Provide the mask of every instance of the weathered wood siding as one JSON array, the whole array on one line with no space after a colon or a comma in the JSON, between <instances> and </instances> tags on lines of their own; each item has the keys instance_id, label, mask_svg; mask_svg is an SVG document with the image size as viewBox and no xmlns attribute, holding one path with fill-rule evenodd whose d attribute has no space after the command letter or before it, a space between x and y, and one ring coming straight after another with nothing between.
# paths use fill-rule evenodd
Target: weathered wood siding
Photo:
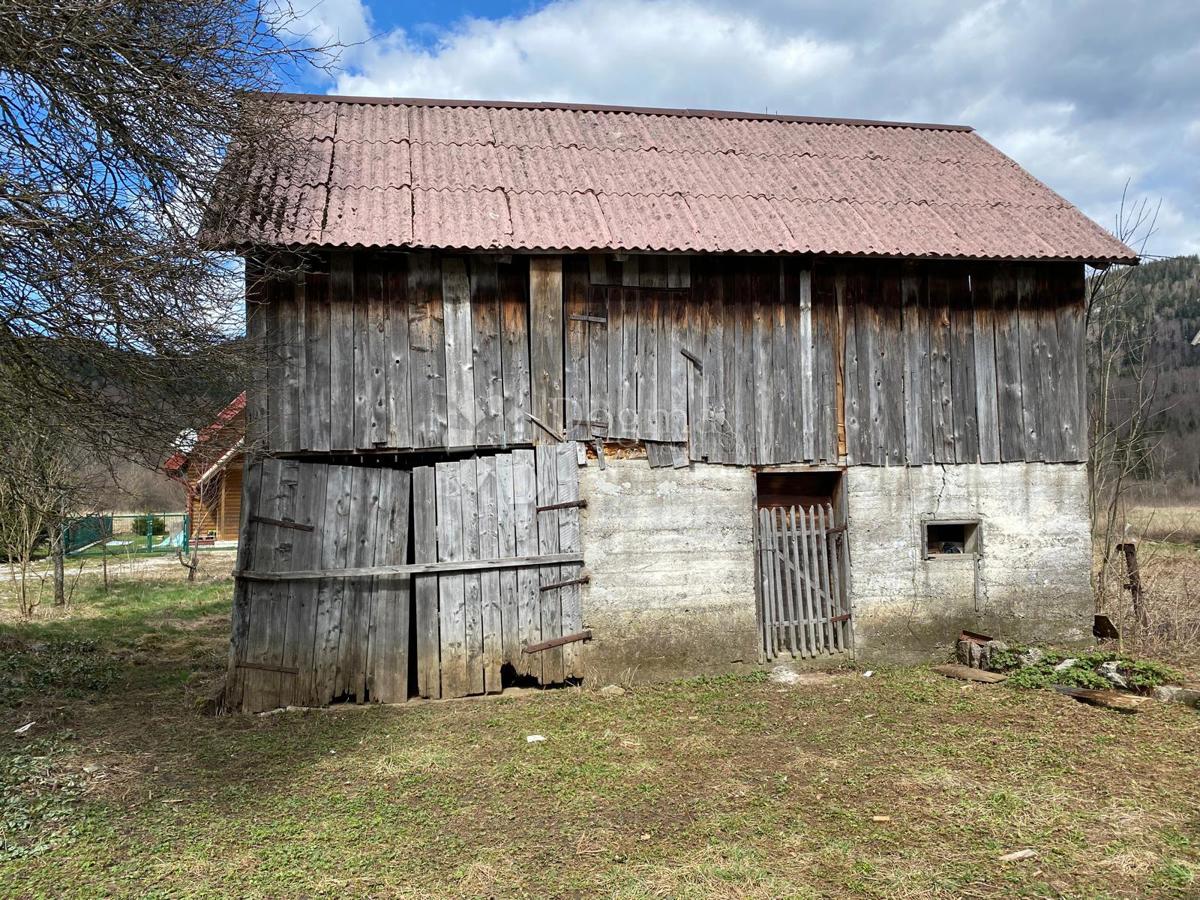
<instances>
[{"instance_id":1,"label":"weathered wood siding","mask_svg":"<svg viewBox=\"0 0 1200 900\"><path fill-rule=\"evenodd\" d=\"M344 253L330 254L327 269L257 285L248 294L248 333L270 351L269 375L252 387L247 413L270 450L285 453L523 446L565 439L645 441L654 465L686 465L690 460L742 465L812 462L884 465L1018 461L1079 461L1086 457L1082 266L1075 264L1003 264L717 256L516 256Z\"/></svg>"}]
</instances>

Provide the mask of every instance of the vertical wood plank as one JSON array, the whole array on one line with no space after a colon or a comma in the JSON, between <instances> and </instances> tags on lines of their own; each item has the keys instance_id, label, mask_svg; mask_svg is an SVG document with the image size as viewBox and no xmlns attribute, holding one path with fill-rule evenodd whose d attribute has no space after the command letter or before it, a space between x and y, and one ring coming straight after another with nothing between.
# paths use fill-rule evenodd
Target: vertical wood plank
<instances>
[{"instance_id":1,"label":"vertical wood plank","mask_svg":"<svg viewBox=\"0 0 1200 900\"><path fill-rule=\"evenodd\" d=\"M470 283L472 326L472 367L474 378L474 443L478 446L499 446L505 443L502 350L498 274L496 257L475 255L470 258Z\"/></svg>"},{"instance_id":2,"label":"vertical wood plank","mask_svg":"<svg viewBox=\"0 0 1200 900\"><path fill-rule=\"evenodd\" d=\"M993 267L986 277L990 280L994 319L997 384L997 415L999 428L1000 458L1001 462L1022 461L1025 457L1025 445L1023 421L1023 387L1018 297L1014 270L1011 265Z\"/></svg>"},{"instance_id":3,"label":"vertical wood plank","mask_svg":"<svg viewBox=\"0 0 1200 900\"><path fill-rule=\"evenodd\" d=\"M540 566L538 570L540 581L540 616L542 640L552 639L562 635L561 588L544 588L561 580L561 568L557 566ZM536 448L537 503L540 508L558 503L556 446L543 444ZM537 512L538 553L543 554L559 553L559 510L546 510ZM542 684L561 683L564 679L563 647L557 647L542 652Z\"/></svg>"},{"instance_id":4,"label":"vertical wood plank","mask_svg":"<svg viewBox=\"0 0 1200 900\"><path fill-rule=\"evenodd\" d=\"M528 264L523 260L500 266L498 274L501 324L502 389L504 408L504 438L508 445L526 443L531 440L533 425L528 416L532 411L529 334Z\"/></svg>"},{"instance_id":5,"label":"vertical wood plank","mask_svg":"<svg viewBox=\"0 0 1200 900\"><path fill-rule=\"evenodd\" d=\"M337 694L352 695L359 704L366 701L367 656L370 622L370 605L375 579L368 577L344 578L346 587L342 608L342 626L338 657ZM348 522L350 529L347 565L354 568L370 566L377 542L380 505L380 470L376 468L352 467L351 511Z\"/></svg>"},{"instance_id":6,"label":"vertical wood plank","mask_svg":"<svg viewBox=\"0 0 1200 900\"><path fill-rule=\"evenodd\" d=\"M410 255L408 277L411 403L414 446L418 448L445 447L447 440L447 401L444 315L443 311L441 262L429 253Z\"/></svg>"},{"instance_id":7,"label":"vertical wood plank","mask_svg":"<svg viewBox=\"0 0 1200 900\"><path fill-rule=\"evenodd\" d=\"M478 694L485 692L485 661L482 586L482 572L468 572L463 575L464 595L464 627L469 693ZM463 559L480 559L480 549L478 481L478 459L472 458L459 461L459 478L461 493L463 548Z\"/></svg>"},{"instance_id":8,"label":"vertical wood plank","mask_svg":"<svg viewBox=\"0 0 1200 900\"><path fill-rule=\"evenodd\" d=\"M479 573L482 614L482 665L484 690L490 694L502 690L501 669L504 661L502 607L500 579L501 573L496 570ZM478 535L478 559L496 558L501 555L500 544L498 465L499 457L490 456L477 459Z\"/></svg>"},{"instance_id":9,"label":"vertical wood plank","mask_svg":"<svg viewBox=\"0 0 1200 900\"><path fill-rule=\"evenodd\" d=\"M330 274L310 271L305 274L305 295L304 326L305 330L303 412L301 440L303 449L324 452L331 450L331 359Z\"/></svg>"},{"instance_id":10,"label":"vertical wood plank","mask_svg":"<svg viewBox=\"0 0 1200 900\"><path fill-rule=\"evenodd\" d=\"M974 351L976 394L976 407L979 436L979 455L981 463L996 463L1000 461L1000 436L997 371L993 298L993 280L990 269L978 269L972 278L972 303L974 315Z\"/></svg>"},{"instance_id":11,"label":"vertical wood plank","mask_svg":"<svg viewBox=\"0 0 1200 900\"><path fill-rule=\"evenodd\" d=\"M843 407L845 450L848 464L853 465L866 462L864 445L866 410L861 408L858 320L858 311L867 301L866 283L861 272L853 268L841 268L835 277L839 295L839 306L843 335Z\"/></svg>"},{"instance_id":12,"label":"vertical wood plank","mask_svg":"<svg viewBox=\"0 0 1200 900\"><path fill-rule=\"evenodd\" d=\"M564 433L563 374L563 279L562 256L534 256L529 259L529 275L531 336L532 413L559 437ZM533 435L534 443L544 443L550 439L540 428L536 428Z\"/></svg>"},{"instance_id":13,"label":"vertical wood plank","mask_svg":"<svg viewBox=\"0 0 1200 900\"><path fill-rule=\"evenodd\" d=\"M905 460L910 465L919 466L933 462L932 431L932 409L933 391L931 381L930 338L930 321L924 273L914 267L905 270L901 277L902 322L904 359L904 380Z\"/></svg>"},{"instance_id":14,"label":"vertical wood plank","mask_svg":"<svg viewBox=\"0 0 1200 900\"><path fill-rule=\"evenodd\" d=\"M948 274L941 268L929 271L930 366L931 370L933 458L936 463L954 463L955 459L952 350L952 334L950 308L952 286Z\"/></svg>"},{"instance_id":15,"label":"vertical wood plank","mask_svg":"<svg viewBox=\"0 0 1200 900\"><path fill-rule=\"evenodd\" d=\"M513 453L514 509L515 542L517 555L525 556L536 555L539 551L538 537L537 486L534 450L518 450ZM542 631L539 587L541 583L538 571L530 566L517 570L518 610L518 633L521 647L541 642ZM517 650L514 657L518 674L529 675L541 682L543 677L542 654L526 654Z\"/></svg>"},{"instance_id":16,"label":"vertical wood plank","mask_svg":"<svg viewBox=\"0 0 1200 900\"><path fill-rule=\"evenodd\" d=\"M589 315L589 275L587 258L577 254L563 258L563 302L565 338L564 372L566 435L569 439L587 441L591 438L590 411L592 407L588 336L589 323L581 317Z\"/></svg>"},{"instance_id":17,"label":"vertical wood plank","mask_svg":"<svg viewBox=\"0 0 1200 900\"><path fill-rule=\"evenodd\" d=\"M438 579L439 605L439 627L442 697L461 697L470 693L466 623L464 575L441 575ZM435 464L437 523L437 549L439 561L460 561L465 558L462 515L462 489L459 462L446 462Z\"/></svg>"},{"instance_id":18,"label":"vertical wood plank","mask_svg":"<svg viewBox=\"0 0 1200 900\"><path fill-rule=\"evenodd\" d=\"M1043 434L1043 399L1041 393L1045 357L1041 334L1036 277L1033 270L1027 266L1021 266L1016 271L1018 311L1018 328L1020 344L1022 416L1023 425L1024 461L1045 461Z\"/></svg>"},{"instance_id":19,"label":"vertical wood plank","mask_svg":"<svg viewBox=\"0 0 1200 900\"><path fill-rule=\"evenodd\" d=\"M1056 378L1061 401L1057 404L1061 434L1059 446L1061 461L1085 461L1087 457L1087 416L1088 400L1084 382L1085 326L1084 287L1082 283L1082 272L1077 269L1078 275L1071 271L1059 285L1060 292L1054 297L1059 349L1056 370Z\"/></svg>"},{"instance_id":20,"label":"vertical wood plank","mask_svg":"<svg viewBox=\"0 0 1200 900\"><path fill-rule=\"evenodd\" d=\"M354 278L354 253L347 251L335 251L330 255L330 353L331 429L330 441L332 450L355 450L355 422L356 402L354 380L355 325L354 320L355 291Z\"/></svg>"},{"instance_id":21,"label":"vertical wood plank","mask_svg":"<svg viewBox=\"0 0 1200 900\"><path fill-rule=\"evenodd\" d=\"M251 613L251 582L240 578L235 582L231 620L231 637L226 684L225 704L228 709L239 710L243 708L244 692L244 670L238 667L238 663L247 661L246 653ZM262 493L262 458L250 452L245 456L242 485L242 508L245 512L242 518L237 553L237 570L242 571L252 568L255 559L259 525L250 518L253 511L259 509Z\"/></svg>"},{"instance_id":22,"label":"vertical wood plank","mask_svg":"<svg viewBox=\"0 0 1200 900\"><path fill-rule=\"evenodd\" d=\"M833 601L832 610L835 615L842 615L848 611L843 592L842 561L838 551L839 534L835 533L826 533L826 550L831 573L831 594ZM847 623L843 622L835 626L837 645L842 652L850 649L846 638L847 628ZM832 505L826 505L826 520L831 529L836 525Z\"/></svg>"},{"instance_id":23,"label":"vertical wood plank","mask_svg":"<svg viewBox=\"0 0 1200 900\"><path fill-rule=\"evenodd\" d=\"M347 593L346 578L331 578L319 581L317 601L314 692L325 705L341 693L338 689L338 669L343 627L343 608ZM329 466L322 524L321 570L344 569L348 563L352 530L352 484L353 468L348 466Z\"/></svg>"},{"instance_id":24,"label":"vertical wood plank","mask_svg":"<svg viewBox=\"0 0 1200 900\"><path fill-rule=\"evenodd\" d=\"M817 342L817 331L814 320L811 270L805 269L796 273L797 285L798 341L793 350L797 357L799 381L794 396L800 403L799 415L792 417L800 422L800 429L798 446L794 442L788 449L788 459L814 460L820 457L818 434L820 427L818 419L818 403L832 405L832 398L821 395L822 382L818 375L822 371Z\"/></svg>"},{"instance_id":25,"label":"vertical wood plank","mask_svg":"<svg viewBox=\"0 0 1200 900\"><path fill-rule=\"evenodd\" d=\"M805 630L809 655L815 655L825 648L820 622L820 599L816 591L812 575L814 568L809 537L809 527L805 507L793 507L793 515L791 520L793 541L797 558L797 570L802 573L803 602L805 613L806 625Z\"/></svg>"},{"instance_id":26,"label":"vertical wood plank","mask_svg":"<svg viewBox=\"0 0 1200 900\"><path fill-rule=\"evenodd\" d=\"M442 292L446 372L447 416L447 446L464 447L474 444L476 410L473 359L471 292L464 259L460 257L445 257L442 261Z\"/></svg>"},{"instance_id":27,"label":"vertical wood plank","mask_svg":"<svg viewBox=\"0 0 1200 900\"><path fill-rule=\"evenodd\" d=\"M598 426L594 424L588 427L587 439L590 440L596 430L607 433L611 431L608 372L609 366L609 337L607 324L608 304L606 288L594 287L589 289L588 315L598 319L604 319L605 323L590 321L586 324L586 338L588 362L589 396L589 406L585 411L591 423L604 423Z\"/></svg>"},{"instance_id":28,"label":"vertical wood plank","mask_svg":"<svg viewBox=\"0 0 1200 900\"><path fill-rule=\"evenodd\" d=\"M373 702L396 703L407 701L409 690L409 629L411 617L411 577L397 578L377 578L373 587L367 656L367 695ZM407 471L382 469L380 473L380 508L372 565L397 565L407 562L408 546L409 505L411 494L411 475Z\"/></svg>"},{"instance_id":29,"label":"vertical wood plank","mask_svg":"<svg viewBox=\"0 0 1200 900\"><path fill-rule=\"evenodd\" d=\"M388 446L401 449L413 446L412 418L412 399L409 368L410 364L409 315L407 294L408 276L406 257L399 255L390 255L384 266L383 284L386 304L385 329L385 344L387 348L384 389L385 394L387 430L386 442Z\"/></svg>"},{"instance_id":30,"label":"vertical wood plank","mask_svg":"<svg viewBox=\"0 0 1200 900\"><path fill-rule=\"evenodd\" d=\"M739 259L730 264L736 266L733 278L733 303L726 307L732 318L732 327L728 331L733 340L732 383L732 408L734 415L734 462L739 465L749 465L758 462L755 396L756 354L754 348L754 279L747 260Z\"/></svg>"},{"instance_id":31,"label":"vertical wood plank","mask_svg":"<svg viewBox=\"0 0 1200 900\"><path fill-rule=\"evenodd\" d=\"M660 292L653 290L642 290L636 293L637 306L636 400L638 416L638 437L644 440L663 441L658 404L658 384L659 310Z\"/></svg>"},{"instance_id":32,"label":"vertical wood plank","mask_svg":"<svg viewBox=\"0 0 1200 900\"><path fill-rule=\"evenodd\" d=\"M417 690L422 697L441 698L440 653L440 627L438 577L434 575L415 576L413 587L415 603L417 672ZM433 467L425 466L413 469L413 545L415 562L437 562L437 525L435 471Z\"/></svg>"},{"instance_id":33,"label":"vertical wood plank","mask_svg":"<svg viewBox=\"0 0 1200 900\"><path fill-rule=\"evenodd\" d=\"M579 467L577 460L577 448L572 442L555 447L557 472L557 502L571 502L580 500ZM582 587L577 584L560 588L561 628L563 634L577 633L583 629L582 602ZM580 514L578 508L566 508L558 511L559 537L559 552L577 552L581 550L580 533ZM583 676L582 647L578 642L563 646L564 677L569 678L578 678ZM565 581L579 577L582 570L580 564L561 566L561 579Z\"/></svg>"},{"instance_id":34,"label":"vertical wood plank","mask_svg":"<svg viewBox=\"0 0 1200 900\"><path fill-rule=\"evenodd\" d=\"M517 556L515 481L512 454L501 454L496 457L497 506L497 548L499 557ZM512 665L514 672L520 672L521 652L518 583L518 570L506 569L499 572L502 664Z\"/></svg>"},{"instance_id":35,"label":"vertical wood plank","mask_svg":"<svg viewBox=\"0 0 1200 900\"><path fill-rule=\"evenodd\" d=\"M269 427L269 387L268 376L271 363L267 324L269 294L262 264L252 257L247 257L245 265L245 311L247 340L254 364L253 379L247 387L246 418L246 439L249 446L270 449L266 443Z\"/></svg>"},{"instance_id":36,"label":"vertical wood plank","mask_svg":"<svg viewBox=\"0 0 1200 900\"><path fill-rule=\"evenodd\" d=\"M365 329L366 356L361 377L365 380L365 398L366 402L365 431L359 438L358 447L365 448L388 446L389 437L387 384L390 365L391 347L388 331L389 305L384 283L385 273L380 260L363 257L361 261L366 318ZM358 362L356 358L356 382L358 378ZM364 389L360 384L357 389Z\"/></svg>"},{"instance_id":37,"label":"vertical wood plank","mask_svg":"<svg viewBox=\"0 0 1200 900\"><path fill-rule=\"evenodd\" d=\"M836 615L828 551L828 532L824 506L817 504L814 508L817 524L815 532L817 547L817 554L820 564L818 575L822 591L826 599L824 605L828 632L830 652L840 652L844 649L840 641L840 629L832 621L832 617Z\"/></svg>"},{"instance_id":38,"label":"vertical wood plank","mask_svg":"<svg viewBox=\"0 0 1200 900\"><path fill-rule=\"evenodd\" d=\"M301 450L301 430L303 383L305 370L304 311L305 282L302 273L289 272L287 281L281 285L279 304L279 323L281 335L281 349L283 382L281 396L281 421L279 425L279 434L282 447L292 452Z\"/></svg>"},{"instance_id":39,"label":"vertical wood plank","mask_svg":"<svg viewBox=\"0 0 1200 900\"><path fill-rule=\"evenodd\" d=\"M251 586L247 634L244 660L249 663L277 667L283 642L289 587L288 583L256 583ZM271 518L291 517L294 482L289 465L280 460L268 458L263 460L259 514ZM248 712L258 712L275 708L278 704L281 672L248 667L242 676L244 682L242 708ZM291 546L278 526L259 521L252 565L253 570L266 572L281 571L277 566L288 561Z\"/></svg>"},{"instance_id":40,"label":"vertical wood plank","mask_svg":"<svg viewBox=\"0 0 1200 900\"><path fill-rule=\"evenodd\" d=\"M289 696L285 685L280 700L281 705L320 706L327 700L314 694L316 626L319 585L318 581L298 581L291 586L287 629L281 666L297 669L298 673L291 681L291 691ZM323 522L329 466L318 463L302 463L300 468L295 507L295 521L312 527L311 531L296 530L293 534L292 566L303 569L319 569L323 528Z\"/></svg>"},{"instance_id":41,"label":"vertical wood plank","mask_svg":"<svg viewBox=\"0 0 1200 900\"><path fill-rule=\"evenodd\" d=\"M974 321L970 284L965 271L956 266L951 270L952 286L950 301L951 335L951 360L953 387L954 427L955 460L959 463L979 463L979 441L975 363Z\"/></svg>"},{"instance_id":42,"label":"vertical wood plank","mask_svg":"<svg viewBox=\"0 0 1200 900\"><path fill-rule=\"evenodd\" d=\"M758 612L763 650L767 661L773 660L776 656L774 637L774 619L770 585L768 574L769 565L767 547L769 528L767 520L768 512L767 508L759 508L757 516L756 544L757 552L757 592Z\"/></svg>"},{"instance_id":43,"label":"vertical wood plank","mask_svg":"<svg viewBox=\"0 0 1200 900\"><path fill-rule=\"evenodd\" d=\"M1061 416L1058 408L1073 398L1073 393L1066 393L1060 378L1062 369L1059 358L1059 344L1056 312L1058 283L1061 270L1055 266L1039 268L1036 280L1036 302L1039 351L1038 366L1038 392L1040 400L1042 427L1042 455L1045 460L1055 462L1063 460Z\"/></svg>"},{"instance_id":44,"label":"vertical wood plank","mask_svg":"<svg viewBox=\"0 0 1200 900\"><path fill-rule=\"evenodd\" d=\"M838 460L839 397L838 392L841 346L838 336L837 301L834 285L825 270L815 268L809 271L810 289L812 300L815 355L814 395L811 404L814 408L815 426L814 454L817 461L835 464Z\"/></svg>"}]
</instances>

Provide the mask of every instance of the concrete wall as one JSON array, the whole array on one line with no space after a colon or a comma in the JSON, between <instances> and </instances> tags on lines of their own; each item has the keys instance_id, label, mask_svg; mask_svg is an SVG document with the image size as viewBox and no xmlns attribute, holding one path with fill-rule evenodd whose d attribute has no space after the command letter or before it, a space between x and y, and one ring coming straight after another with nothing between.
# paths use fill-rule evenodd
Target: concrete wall
<instances>
[{"instance_id":1,"label":"concrete wall","mask_svg":"<svg viewBox=\"0 0 1200 900\"><path fill-rule=\"evenodd\" d=\"M581 517L582 542L591 582L583 588L583 620L595 636L585 647L585 677L599 681L643 680L726 671L759 663L754 582L753 523L754 476L750 469L698 464L686 469L650 468L645 459L610 459L602 472L594 459L581 472L581 495L589 502Z\"/></svg>"},{"instance_id":2,"label":"concrete wall","mask_svg":"<svg viewBox=\"0 0 1200 900\"><path fill-rule=\"evenodd\" d=\"M903 467L854 467L846 475L856 654L861 661L910 662L945 656L962 627L998 637L1072 643L1090 640L1093 608L1089 580L1091 554L1088 519L1086 466L1079 464L1015 463L1011 464ZM979 519L983 554L977 563L967 555L923 559L923 521L929 517Z\"/></svg>"}]
</instances>

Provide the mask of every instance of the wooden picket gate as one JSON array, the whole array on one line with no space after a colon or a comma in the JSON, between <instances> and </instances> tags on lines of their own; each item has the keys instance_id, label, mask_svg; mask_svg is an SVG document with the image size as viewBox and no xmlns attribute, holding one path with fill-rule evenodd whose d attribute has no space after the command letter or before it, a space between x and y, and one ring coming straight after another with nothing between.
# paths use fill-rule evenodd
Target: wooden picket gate
<instances>
[{"instance_id":1,"label":"wooden picket gate","mask_svg":"<svg viewBox=\"0 0 1200 900\"><path fill-rule=\"evenodd\" d=\"M833 508L829 503L809 506L779 506L760 509L757 538L759 581L758 587L759 615L764 653L768 661L787 655L804 658L849 652L852 636L848 595L849 579L849 561L845 527L835 524Z\"/></svg>"},{"instance_id":2,"label":"wooden picket gate","mask_svg":"<svg viewBox=\"0 0 1200 900\"><path fill-rule=\"evenodd\" d=\"M264 458L247 458L225 708L255 712L286 705L321 706L340 698L400 703L411 696L454 697L501 690L506 665L512 673L548 685L582 676L582 631L578 451L572 442L405 469ZM409 684L410 660L417 684Z\"/></svg>"}]
</instances>

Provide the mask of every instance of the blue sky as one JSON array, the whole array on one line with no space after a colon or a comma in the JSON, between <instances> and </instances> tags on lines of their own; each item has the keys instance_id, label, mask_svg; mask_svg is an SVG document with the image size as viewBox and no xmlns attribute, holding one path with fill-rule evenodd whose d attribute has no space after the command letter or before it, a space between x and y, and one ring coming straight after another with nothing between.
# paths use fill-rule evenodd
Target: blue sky
<instances>
[{"instance_id":1,"label":"blue sky","mask_svg":"<svg viewBox=\"0 0 1200 900\"><path fill-rule=\"evenodd\" d=\"M1124 189L1159 206L1157 229L1145 250L1158 255L1200 252L1200 17L1194 0L982 0L555 0L551 2L495 2L387 3L369 0L305 0L304 25L317 38L337 37L349 44L334 75L295 86L311 92L458 98L550 100L653 106L689 106L801 114L969 123L989 140L1106 227L1112 230Z\"/></svg>"}]
</instances>

